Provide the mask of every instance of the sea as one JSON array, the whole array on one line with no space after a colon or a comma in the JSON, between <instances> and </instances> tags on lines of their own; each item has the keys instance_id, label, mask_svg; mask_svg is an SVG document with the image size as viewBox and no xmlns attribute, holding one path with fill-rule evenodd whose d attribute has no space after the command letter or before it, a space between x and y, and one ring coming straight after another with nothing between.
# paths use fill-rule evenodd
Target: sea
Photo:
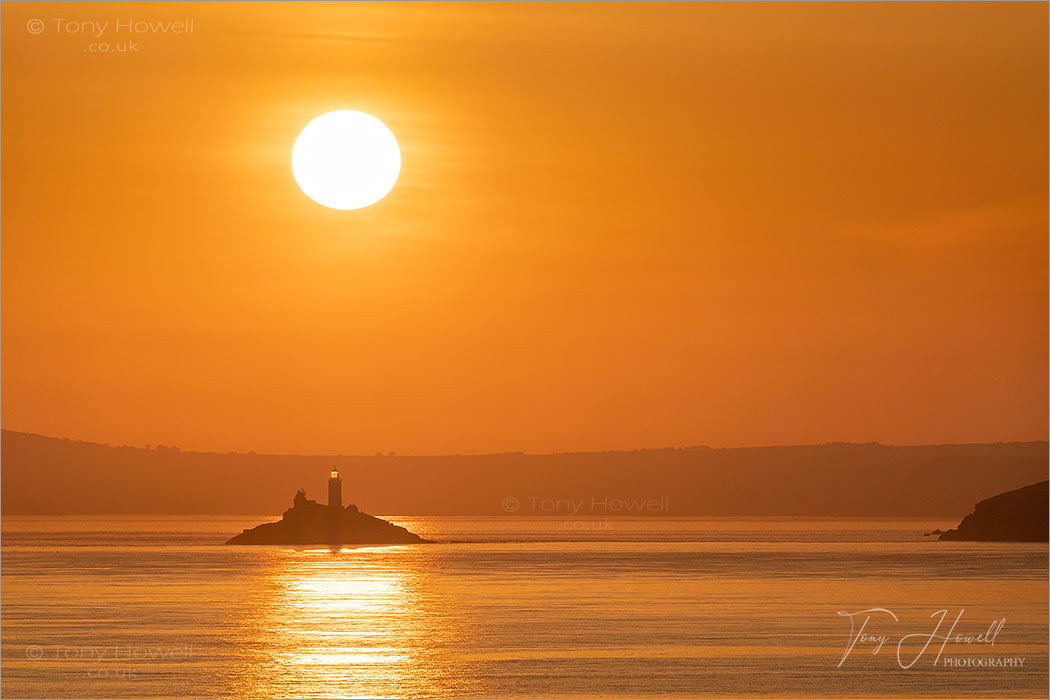
<instances>
[{"instance_id":1,"label":"sea","mask_svg":"<svg viewBox=\"0 0 1050 700\"><path fill-rule=\"evenodd\" d=\"M225 546L225 539L274 516L3 517L0 579L0 692L5 698L240 697L422 697L431 698L640 697L1048 697L1048 545L940 542L924 533L954 524L932 519L717 518L386 517L431 540L433 544L349 547Z\"/></svg>"}]
</instances>

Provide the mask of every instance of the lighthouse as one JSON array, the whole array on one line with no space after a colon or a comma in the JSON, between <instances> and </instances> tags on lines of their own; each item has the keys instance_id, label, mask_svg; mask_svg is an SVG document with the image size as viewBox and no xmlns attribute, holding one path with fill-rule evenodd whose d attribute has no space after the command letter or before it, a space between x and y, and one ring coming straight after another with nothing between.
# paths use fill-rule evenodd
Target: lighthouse
<instances>
[{"instance_id":1,"label":"lighthouse","mask_svg":"<svg viewBox=\"0 0 1050 700\"><path fill-rule=\"evenodd\" d=\"M338 470L333 466L328 483L329 507L341 509L341 478Z\"/></svg>"}]
</instances>

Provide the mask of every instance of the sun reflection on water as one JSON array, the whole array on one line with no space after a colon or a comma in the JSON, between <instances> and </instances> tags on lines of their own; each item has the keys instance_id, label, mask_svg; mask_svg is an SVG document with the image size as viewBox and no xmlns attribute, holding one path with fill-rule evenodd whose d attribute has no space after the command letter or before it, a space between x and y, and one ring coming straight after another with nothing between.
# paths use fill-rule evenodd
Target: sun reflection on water
<instances>
[{"instance_id":1,"label":"sun reflection on water","mask_svg":"<svg viewBox=\"0 0 1050 700\"><path fill-rule=\"evenodd\" d=\"M252 661L237 692L247 696L301 696L384 697L414 694L444 694L439 664L429 651L428 640L438 634L434 617L421 602L426 595L424 566L414 547L368 548L337 550L275 550L271 555L270 576L243 640L251 649Z\"/></svg>"}]
</instances>

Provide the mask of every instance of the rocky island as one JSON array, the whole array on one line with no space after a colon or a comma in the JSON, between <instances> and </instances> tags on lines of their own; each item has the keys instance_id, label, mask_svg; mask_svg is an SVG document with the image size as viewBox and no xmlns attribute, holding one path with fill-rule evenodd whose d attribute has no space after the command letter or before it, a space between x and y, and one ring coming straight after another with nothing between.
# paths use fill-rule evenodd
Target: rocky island
<instances>
[{"instance_id":1,"label":"rocky island","mask_svg":"<svg viewBox=\"0 0 1050 700\"><path fill-rule=\"evenodd\" d=\"M297 492L291 508L285 511L280 521L262 524L254 528L248 529L228 540L225 544L240 545L327 545L358 544L402 544L425 543L424 539L406 529L362 512L353 503L343 507L341 503L341 481L338 470L333 469L329 484L329 504L325 505L309 499L302 488Z\"/></svg>"},{"instance_id":2,"label":"rocky island","mask_svg":"<svg viewBox=\"0 0 1050 700\"><path fill-rule=\"evenodd\" d=\"M1048 524L1050 520L1050 507L1047 500L1050 495L1050 482L1044 481L1000 494L977 503L972 514L965 517L957 528L947 531L940 535L939 540L960 541L1041 542L1048 542Z\"/></svg>"}]
</instances>

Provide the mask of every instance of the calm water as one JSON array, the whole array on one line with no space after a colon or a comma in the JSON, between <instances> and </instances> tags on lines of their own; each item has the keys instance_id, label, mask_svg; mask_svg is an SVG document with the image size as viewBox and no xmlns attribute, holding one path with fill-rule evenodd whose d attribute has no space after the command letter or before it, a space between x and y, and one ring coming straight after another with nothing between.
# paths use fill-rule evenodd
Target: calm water
<instances>
[{"instance_id":1,"label":"calm water","mask_svg":"<svg viewBox=\"0 0 1050 700\"><path fill-rule=\"evenodd\" d=\"M2 694L6 697L213 697L334 696L523 697L548 696L1046 696L1048 687L1048 546L944 543L921 536L924 531L951 523L934 521L759 519L583 520L524 518L390 518L441 544L331 550L224 546L222 540L267 517L125 517L113 518L3 518L2 587ZM851 620L838 614L876 607L890 610L873 614L866 631L888 638L874 655L875 642L859 641L844 661ZM944 636L962 610L954 632L972 639L948 642L938 663L939 638L906 670L936 626L938 609L949 611L938 634ZM1004 618L993 645L973 639ZM986 666L944 666L945 658Z\"/></svg>"}]
</instances>

